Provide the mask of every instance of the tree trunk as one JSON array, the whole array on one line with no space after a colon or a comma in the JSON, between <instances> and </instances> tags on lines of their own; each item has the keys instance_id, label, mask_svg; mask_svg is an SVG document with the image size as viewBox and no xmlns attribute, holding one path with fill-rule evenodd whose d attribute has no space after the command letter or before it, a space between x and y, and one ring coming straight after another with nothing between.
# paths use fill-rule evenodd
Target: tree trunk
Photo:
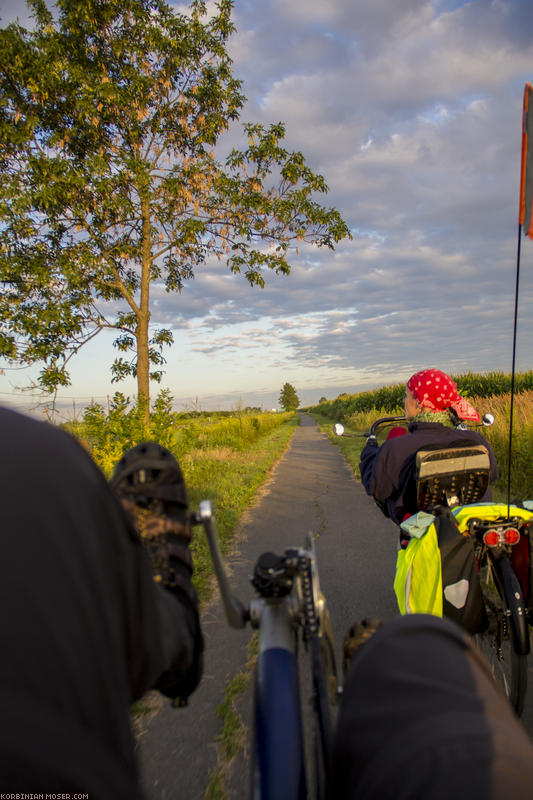
<instances>
[{"instance_id":1,"label":"tree trunk","mask_svg":"<svg viewBox=\"0 0 533 800\"><path fill-rule=\"evenodd\" d=\"M137 342L137 380L138 400L139 404L146 403L145 422L149 421L149 404L150 400L149 373L148 334L148 326L149 316L140 315L137 324L137 330L136 334Z\"/></svg>"},{"instance_id":2,"label":"tree trunk","mask_svg":"<svg viewBox=\"0 0 533 800\"><path fill-rule=\"evenodd\" d=\"M140 305L137 323L137 372L138 404L145 403L145 414L144 419L145 423L149 423L150 403L150 396L149 375L150 371L149 354L149 330L150 310L149 306L151 258L150 213L149 201L143 198L142 203L142 266L140 296Z\"/></svg>"}]
</instances>

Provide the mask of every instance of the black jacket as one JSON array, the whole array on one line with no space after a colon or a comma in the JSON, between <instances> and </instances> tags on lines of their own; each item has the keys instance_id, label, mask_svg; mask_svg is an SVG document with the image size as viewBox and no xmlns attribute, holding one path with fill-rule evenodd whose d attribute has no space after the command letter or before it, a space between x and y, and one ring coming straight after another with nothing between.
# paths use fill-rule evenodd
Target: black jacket
<instances>
[{"instance_id":1,"label":"black jacket","mask_svg":"<svg viewBox=\"0 0 533 800\"><path fill-rule=\"evenodd\" d=\"M361 454L360 467L361 479L367 493L377 501L386 515L396 522L400 523L407 513L415 513L418 509L406 495L406 489L410 479L414 473L416 453L421 449L432 445L453 446L466 440L485 445L489 451L491 468L490 475L490 483L497 479L498 471L494 453L484 438L478 432L469 430L463 431L448 427L440 423L415 422L410 422L407 435L392 438L379 447L375 441L367 443ZM490 489L484 499L491 500Z\"/></svg>"}]
</instances>

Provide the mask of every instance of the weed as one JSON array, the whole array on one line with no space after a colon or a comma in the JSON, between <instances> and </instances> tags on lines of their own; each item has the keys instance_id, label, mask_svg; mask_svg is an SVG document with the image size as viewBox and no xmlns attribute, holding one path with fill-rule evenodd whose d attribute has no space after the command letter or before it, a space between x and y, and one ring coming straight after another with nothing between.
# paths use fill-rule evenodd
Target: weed
<instances>
[{"instance_id":1,"label":"weed","mask_svg":"<svg viewBox=\"0 0 533 800\"><path fill-rule=\"evenodd\" d=\"M229 799L224 787L223 775L218 768L211 771L209 775L209 779L206 790L205 795L206 800L229 800Z\"/></svg>"},{"instance_id":2,"label":"weed","mask_svg":"<svg viewBox=\"0 0 533 800\"><path fill-rule=\"evenodd\" d=\"M222 733L216 738L220 744L218 768L210 773L209 781L205 796L209 800L226 800L227 796L225 782L230 764L242 749L246 739L247 729L235 706L236 701L246 690L257 659L259 644L258 636L255 632L250 639L247 648L247 657L244 670L238 674L227 684L222 702L217 708L216 712L223 722Z\"/></svg>"},{"instance_id":3,"label":"weed","mask_svg":"<svg viewBox=\"0 0 533 800\"><path fill-rule=\"evenodd\" d=\"M240 750L246 732L246 728L239 714L235 709L234 704L238 696L244 692L247 686L249 675L244 672L240 672L227 684L223 701L217 708L216 712L218 717L223 720L223 728L221 733L216 739L221 743L223 760L227 762L231 761Z\"/></svg>"}]
</instances>

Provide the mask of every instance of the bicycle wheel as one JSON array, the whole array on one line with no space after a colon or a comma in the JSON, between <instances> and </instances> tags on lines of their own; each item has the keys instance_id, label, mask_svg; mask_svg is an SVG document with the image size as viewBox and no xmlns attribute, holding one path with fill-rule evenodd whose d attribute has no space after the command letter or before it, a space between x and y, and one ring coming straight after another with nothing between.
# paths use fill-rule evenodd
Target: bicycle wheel
<instances>
[{"instance_id":1,"label":"bicycle wheel","mask_svg":"<svg viewBox=\"0 0 533 800\"><path fill-rule=\"evenodd\" d=\"M329 612L326 605L323 614L323 628L321 640L321 648L327 687L328 700L331 707L338 705L339 699L338 677L336 663L333 637Z\"/></svg>"},{"instance_id":2,"label":"bicycle wheel","mask_svg":"<svg viewBox=\"0 0 533 800\"><path fill-rule=\"evenodd\" d=\"M522 592L518 580L507 559L503 558L497 568L493 560L486 552L479 561L481 586L484 597L488 621L486 630L474 637L475 643L486 659L494 678L503 688L518 716L522 715L527 687L527 655L524 637L528 635L523 610ZM503 581L502 571L506 576Z\"/></svg>"}]
</instances>

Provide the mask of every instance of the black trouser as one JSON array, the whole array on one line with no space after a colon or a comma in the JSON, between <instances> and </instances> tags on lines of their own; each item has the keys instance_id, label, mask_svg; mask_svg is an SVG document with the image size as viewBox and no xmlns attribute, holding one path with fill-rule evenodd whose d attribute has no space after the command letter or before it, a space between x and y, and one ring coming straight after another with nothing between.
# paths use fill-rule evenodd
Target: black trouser
<instances>
[{"instance_id":1,"label":"black trouser","mask_svg":"<svg viewBox=\"0 0 533 800\"><path fill-rule=\"evenodd\" d=\"M0 570L0 792L86 792L92 800L130 800L140 796L129 719L130 702L152 687L164 671L179 679L195 668L194 641L198 634L196 614L191 608L154 584L151 569L140 540L92 459L74 439L58 429L0 408L0 529L1 535Z\"/></svg>"},{"instance_id":2,"label":"black trouser","mask_svg":"<svg viewBox=\"0 0 533 800\"><path fill-rule=\"evenodd\" d=\"M505 798L528 800L533 797L533 745L467 634L450 622L426 615L410 615L386 623L355 655L346 680L340 711L335 743L330 798L337 800L352 798L359 800L449 800Z\"/></svg>"}]
</instances>

